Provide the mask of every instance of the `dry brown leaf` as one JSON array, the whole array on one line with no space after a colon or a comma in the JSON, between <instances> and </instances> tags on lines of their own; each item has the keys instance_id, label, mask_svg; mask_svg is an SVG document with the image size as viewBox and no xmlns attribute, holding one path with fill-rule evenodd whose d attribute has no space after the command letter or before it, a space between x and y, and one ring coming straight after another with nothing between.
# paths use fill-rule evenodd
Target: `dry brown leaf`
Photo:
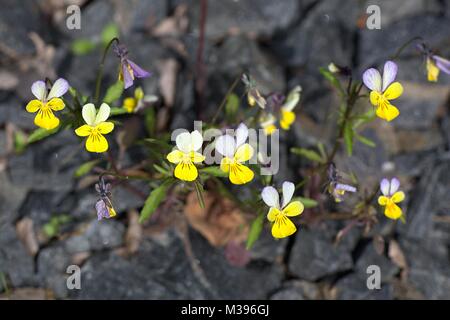
<instances>
[{"instance_id":1,"label":"dry brown leaf","mask_svg":"<svg viewBox=\"0 0 450 320\"><path fill-rule=\"evenodd\" d=\"M160 75L159 80L159 86L166 106L170 107L174 104L176 88L176 81L178 69L178 62L174 59L171 58L162 60L158 63L158 67Z\"/></svg>"},{"instance_id":2,"label":"dry brown leaf","mask_svg":"<svg viewBox=\"0 0 450 320\"><path fill-rule=\"evenodd\" d=\"M231 241L238 243L246 241L248 233L248 226L240 209L231 201L223 197L217 196L210 192L205 192L204 195L205 208L201 208L195 191L188 195L186 204L184 209L189 223L192 227L203 235L209 242L212 246L222 246Z\"/></svg>"},{"instance_id":3,"label":"dry brown leaf","mask_svg":"<svg viewBox=\"0 0 450 320\"><path fill-rule=\"evenodd\" d=\"M398 267L402 269L401 278L404 280L406 280L408 272L408 265L404 254L399 244L395 240L391 240L389 244L388 255L394 264L398 266Z\"/></svg>"},{"instance_id":4,"label":"dry brown leaf","mask_svg":"<svg viewBox=\"0 0 450 320\"><path fill-rule=\"evenodd\" d=\"M182 4L177 6L174 12L174 15L163 20L151 31L152 35L157 37L166 36L177 36L186 33L189 23L187 14L188 8L186 4Z\"/></svg>"},{"instance_id":5,"label":"dry brown leaf","mask_svg":"<svg viewBox=\"0 0 450 320\"><path fill-rule=\"evenodd\" d=\"M16 232L19 238L22 242L30 255L35 256L39 249L39 246L37 238L33 228L33 220L29 218L24 218L18 222L17 221L16 228Z\"/></svg>"},{"instance_id":6,"label":"dry brown leaf","mask_svg":"<svg viewBox=\"0 0 450 320\"><path fill-rule=\"evenodd\" d=\"M15 74L5 70L0 70L0 90L10 90L14 89L17 85L19 81L18 77Z\"/></svg>"}]
</instances>

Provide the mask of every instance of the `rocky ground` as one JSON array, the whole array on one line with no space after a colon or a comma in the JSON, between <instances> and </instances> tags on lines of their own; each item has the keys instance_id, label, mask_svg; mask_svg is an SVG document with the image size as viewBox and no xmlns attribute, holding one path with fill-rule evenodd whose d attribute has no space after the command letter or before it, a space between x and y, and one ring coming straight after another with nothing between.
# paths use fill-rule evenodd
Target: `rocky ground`
<instances>
[{"instance_id":1,"label":"rocky ground","mask_svg":"<svg viewBox=\"0 0 450 320\"><path fill-rule=\"evenodd\" d=\"M114 199L120 218L97 222L93 208L96 198L92 186L84 189L82 181L73 178L74 170L91 157L81 149L80 140L68 131L30 146L22 153L11 152L11 131L33 129L33 116L25 112L24 107L30 96L30 84L38 78L62 76L80 90L92 91L99 51L77 57L70 52L70 42L79 37L96 39L104 26L112 20L117 23L134 59L155 75L142 83L146 92L157 94L171 107L170 128L191 127L200 103L194 91L193 73L199 30L199 1L178 0L82 1L82 28L78 31L66 30L64 9L51 0L25 1L1 0L0 27L0 293L3 297L98 299L402 299L409 298L450 299L450 157L449 76L442 75L437 84L427 83L422 58L413 49L405 50L399 58L399 80L405 85L405 93L399 101L401 116L390 125L377 120L363 132L377 143L375 150L356 142L354 155L349 159L340 154L337 160L338 168L356 173L360 179L378 180L383 168L394 167L408 194L404 206L407 216L406 224L394 224L381 217L378 225L366 236L356 227L336 246L333 239L345 223L331 221L303 227L293 238L281 241L272 240L267 229L250 253L250 262L243 267L231 265L224 248L211 246L203 236L183 224L152 221L139 228L135 217L144 202L141 198L121 187L115 188ZM207 69L207 91L200 117L205 118L212 114L234 78L243 70L250 70L266 92L287 90L297 84L303 85L302 109L293 129L282 136L281 172L276 180L299 177L304 161L286 152L292 146L313 147L319 140L331 145L332 124L336 98L317 70L331 62L350 66L357 75L369 66L382 63L411 37L420 36L444 56L450 57L450 0L381 1L283 0L209 1L206 30L205 57ZM381 5L382 30L368 30L361 23L368 3ZM82 265L82 290L68 290L66 286L66 267L73 263ZM380 265L382 276L381 290L367 290L367 265ZM52 219L63 215L71 217L59 228L57 237L45 238L42 231ZM107 59L105 78L113 82L117 72L115 59ZM383 250L377 250L373 240L374 235L384 236ZM29 38L32 30L44 41L38 46ZM178 215L169 207L164 213L174 220ZM136 184L145 193L149 193L146 185ZM132 242L137 233L140 240L138 244Z\"/></svg>"}]
</instances>

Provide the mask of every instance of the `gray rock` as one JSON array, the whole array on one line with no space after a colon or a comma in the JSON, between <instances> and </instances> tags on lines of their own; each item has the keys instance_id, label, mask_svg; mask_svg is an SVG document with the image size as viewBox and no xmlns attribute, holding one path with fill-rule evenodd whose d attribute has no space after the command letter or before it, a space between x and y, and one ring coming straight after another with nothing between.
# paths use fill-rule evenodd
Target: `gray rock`
<instances>
[{"instance_id":1,"label":"gray rock","mask_svg":"<svg viewBox=\"0 0 450 320\"><path fill-rule=\"evenodd\" d=\"M367 275L351 274L342 278L334 285L337 290L337 299L344 300L389 300L393 299L393 286L390 284L382 284L380 289L374 289L372 290L367 288Z\"/></svg>"},{"instance_id":2,"label":"gray rock","mask_svg":"<svg viewBox=\"0 0 450 320\"><path fill-rule=\"evenodd\" d=\"M293 280L287 282L283 284L283 287L272 295L270 297L271 300L314 300L319 299L321 295L320 290L318 285L314 283L301 280Z\"/></svg>"},{"instance_id":3,"label":"gray rock","mask_svg":"<svg viewBox=\"0 0 450 320\"><path fill-rule=\"evenodd\" d=\"M123 237L125 230L124 226L119 222L112 219L98 221L96 220L91 222L86 231L85 235L89 242L90 248L93 250L99 250L112 248L121 246L123 242Z\"/></svg>"},{"instance_id":4,"label":"gray rock","mask_svg":"<svg viewBox=\"0 0 450 320\"><path fill-rule=\"evenodd\" d=\"M313 230L303 229L297 234L294 246L293 246L289 263L289 271L302 279L312 281L341 272L349 270L353 267L353 262L350 253L343 247L338 245L334 246L330 238L319 230Z\"/></svg>"},{"instance_id":5,"label":"gray rock","mask_svg":"<svg viewBox=\"0 0 450 320\"><path fill-rule=\"evenodd\" d=\"M271 236L270 229L266 227L262 232L259 239L256 241L250 251L251 259L258 260L258 259L268 261L272 263L281 262L284 256L288 239L282 239L276 240Z\"/></svg>"},{"instance_id":6,"label":"gray rock","mask_svg":"<svg viewBox=\"0 0 450 320\"><path fill-rule=\"evenodd\" d=\"M37 128L34 124L34 119L35 115L27 112L25 109L27 102L23 102L19 101L16 97L8 97L1 101L0 102L0 125L5 125L7 122L12 123L21 129L29 130ZM32 99L31 92L30 90L30 97L30 101Z\"/></svg>"},{"instance_id":7,"label":"gray rock","mask_svg":"<svg viewBox=\"0 0 450 320\"><path fill-rule=\"evenodd\" d=\"M381 283L387 283L399 272L399 268L395 265L383 254L378 254L375 250L373 243L368 243L361 255L357 259L355 266L357 272L362 275L366 274L367 268L372 265L380 266L381 276Z\"/></svg>"},{"instance_id":8,"label":"gray rock","mask_svg":"<svg viewBox=\"0 0 450 320\"><path fill-rule=\"evenodd\" d=\"M5 172L0 172L0 183L1 187L0 192L0 225L3 225L7 223L11 223L18 218L18 210L25 198L28 191L28 188L22 186L18 186L12 183Z\"/></svg>"}]
</instances>

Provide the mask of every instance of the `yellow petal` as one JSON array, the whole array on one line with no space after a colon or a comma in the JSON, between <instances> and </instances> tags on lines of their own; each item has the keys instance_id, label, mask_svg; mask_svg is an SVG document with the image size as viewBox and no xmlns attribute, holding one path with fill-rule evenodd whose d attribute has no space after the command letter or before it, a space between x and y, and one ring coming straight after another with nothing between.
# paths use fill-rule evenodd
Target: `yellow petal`
<instances>
[{"instance_id":1,"label":"yellow petal","mask_svg":"<svg viewBox=\"0 0 450 320\"><path fill-rule=\"evenodd\" d=\"M233 160L227 157L225 157L221 160L220 167L223 172L229 172L230 168L230 164L233 163Z\"/></svg>"},{"instance_id":2,"label":"yellow petal","mask_svg":"<svg viewBox=\"0 0 450 320\"><path fill-rule=\"evenodd\" d=\"M284 238L289 236L296 232L296 227L292 221L286 217L282 215L280 215L276 220L273 225L272 228L272 233L273 237L278 238Z\"/></svg>"},{"instance_id":3,"label":"yellow petal","mask_svg":"<svg viewBox=\"0 0 450 320\"><path fill-rule=\"evenodd\" d=\"M27 112L32 113L37 112L42 106L42 102L40 100L34 99L29 102L26 107Z\"/></svg>"},{"instance_id":4,"label":"yellow petal","mask_svg":"<svg viewBox=\"0 0 450 320\"><path fill-rule=\"evenodd\" d=\"M102 134L107 134L111 132L114 128L114 123L110 122L100 122L96 127L97 130Z\"/></svg>"},{"instance_id":5,"label":"yellow petal","mask_svg":"<svg viewBox=\"0 0 450 320\"><path fill-rule=\"evenodd\" d=\"M278 216L281 212L280 210L274 207L271 207L267 215L267 219L271 222L274 222Z\"/></svg>"},{"instance_id":6,"label":"yellow petal","mask_svg":"<svg viewBox=\"0 0 450 320\"><path fill-rule=\"evenodd\" d=\"M430 58L428 58L426 63L427 75L428 81L433 82L437 82L440 71L435 64Z\"/></svg>"},{"instance_id":7,"label":"yellow petal","mask_svg":"<svg viewBox=\"0 0 450 320\"><path fill-rule=\"evenodd\" d=\"M264 127L264 131L265 135L269 136L277 129L275 125L274 124L270 124L270 125Z\"/></svg>"},{"instance_id":8,"label":"yellow petal","mask_svg":"<svg viewBox=\"0 0 450 320\"><path fill-rule=\"evenodd\" d=\"M289 217L292 216L296 216L301 214L304 210L304 205L299 201L294 201L290 203L283 209L282 213Z\"/></svg>"},{"instance_id":9,"label":"yellow petal","mask_svg":"<svg viewBox=\"0 0 450 320\"><path fill-rule=\"evenodd\" d=\"M116 210L115 212L114 208L110 207L108 207L109 216L112 217L116 216Z\"/></svg>"},{"instance_id":10,"label":"yellow petal","mask_svg":"<svg viewBox=\"0 0 450 320\"><path fill-rule=\"evenodd\" d=\"M86 141L86 147L87 151L92 152L100 153L104 152L108 150L108 143L106 139L101 133L97 133L93 134L91 133Z\"/></svg>"},{"instance_id":11,"label":"yellow petal","mask_svg":"<svg viewBox=\"0 0 450 320\"><path fill-rule=\"evenodd\" d=\"M389 201L385 208L385 213L384 211L385 216L391 219L397 219L401 217L402 216L402 212L401 208L391 201Z\"/></svg>"},{"instance_id":12,"label":"yellow petal","mask_svg":"<svg viewBox=\"0 0 450 320\"><path fill-rule=\"evenodd\" d=\"M48 109L40 109L38 113L35 118L34 123L39 127L49 130L56 128L59 124L60 122L58 118L54 116L52 110L47 108Z\"/></svg>"},{"instance_id":13,"label":"yellow petal","mask_svg":"<svg viewBox=\"0 0 450 320\"><path fill-rule=\"evenodd\" d=\"M205 156L204 156L200 153L192 151L190 155L190 158L193 163L200 163L204 161L205 160Z\"/></svg>"},{"instance_id":14,"label":"yellow petal","mask_svg":"<svg viewBox=\"0 0 450 320\"><path fill-rule=\"evenodd\" d=\"M375 91L371 91L370 94L370 101L372 105L377 106L379 105L380 97L381 99L381 94L379 92Z\"/></svg>"},{"instance_id":15,"label":"yellow petal","mask_svg":"<svg viewBox=\"0 0 450 320\"><path fill-rule=\"evenodd\" d=\"M77 135L81 137L89 136L91 134L92 128L91 126L87 125L83 125L81 126L75 130L76 135Z\"/></svg>"},{"instance_id":16,"label":"yellow petal","mask_svg":"<svg viewBox=\"0 0 450 320\"><path fill-rule=\"evenodd\" d=\"M280 125L282 129L287 130L289 129L291 125L295 120L296 116L294 112L281 109L281 116Z\"/></svg>"},{"instance_id":17,"label":"yellow petal","mask_svg":"<svg viewBox=\"0 0 450 320\"><path fill-rule=\"evenodd\" d=\"M57 111L64 109L65 105L62 99L60 98L52 98L47 104L47 106L51 108L52 110Z\"/></svg>"},{"instance_id":18,"label":"yellow petal","mask_svg":"<svg viewBox=\"0 0 450 320\"><path fill-rule=\"evenodd\" d=\"M379 196L378 201L379 205L384 206L387 204L388 200L389 199L385 196Z\"/></svg>"},{"instance_id":19,"label":"yellow petal","mask_svg":"<svg viewBox=\"0 0 450 320\"><path fill-rule=\"evenodd\" d=\"M394 82L385 90L384 94L383 94L386 99L391 100L395 99L401 96L403 92L403 88L401 84L398 82Z\"/></svg>"},{"instance_id":20,"label":"yellow petal","mask_svg":"<svg viewBox=\"0 0 450 320\"><path fill-rule=\"evenodd\" d=\"M142 88L141 87L137 87L139 88L136 88L134 94L137 101L138 99L138 101L143 99L144 97L144 93Z\"/></svg>"},{"instance_id":21,"label":"yellow petal","mask_svg":"<svg viewBox=\"0 0 450 320\"><path fill-rule=\"evenodd\" d=\"M176 164L180 163L183 159L184 157L184 153L179 150L175 150L171 152L167 155L167 160L172 163Z\"/></svg>"},{"instance_id":22,"label":"yellow petal","mask_svg":"<svg viewBox=\"0 0 450 320\"><path fill-rule=\"evenodd\" d=\"M241 145L236 151L234 157L237 162L243 162L247 161L251 158L252 158L254 151L252 147L248 143Z\"/></svg>"},{"instance_id":23,"label":"yellow petal","mask_svg":"<svg viewBox=\"0 0 450 320\"><path fill-rule=\"evenodd\" d=\"M125 108L126 109L128 113L132 113L136 107L137 103L136 99L131 97L127 97L129 98L125 98L123 102L123 108Z\"/></svg>"},{"instance_id":24,"label":"yellow petal","mask_svg":"<svg viewBox=\"0 0 450 320\"><path fill-rule=\"evenodd\" d=\"M398 109L394 106L389 103L388 103L381 106L376 109L376 115L381 118L386 120L387 121L391 121L396 118L399 114L400 113Z\"/></svg>"},{"instance_id":25,"label":"yellow petal","mask_svg":"<svg viewBox=\"0 0 450 320\"><path fill-rule=\"evenodd\" d=\"M175 177L181 180L188 181L193 181L197 178L198 174L197 168L191 163L180 162L176 167L174 173Z\"/></svg>"},{"instance_id":26,"label":"yellow petal","mask_svg":"<svg viewBox=\"0 0 450 320\"><path fill-rule=\"evenodd\" d=\"M253 171L251 170L247 167L239 163L233 163L231 164L230 165L229 178L232 183L238 185L244 184L249 182L253 179L254 175Z\"/></svg>"},{"instance_id":27,"label":"yellow petal","mask_svg":"<svg viewBox=\"0 0 450 320\"><path fill-rule=\"evenodd\" d=\"M394 193L391 198L391 199L394 203L398 203L404 200L405 196L404 192L400 191L399 191L395 193Z\"/></svg>"}]
</instances>

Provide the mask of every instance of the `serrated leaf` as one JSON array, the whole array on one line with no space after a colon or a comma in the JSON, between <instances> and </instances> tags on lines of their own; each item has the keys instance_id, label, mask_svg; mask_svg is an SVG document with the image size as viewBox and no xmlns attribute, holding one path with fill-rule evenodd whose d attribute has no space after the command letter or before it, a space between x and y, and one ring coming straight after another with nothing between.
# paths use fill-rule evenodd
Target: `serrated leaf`
<instances>
[{"instance_id":1,"label":"serrated leaf","mask_svg":"<svg viewBox=\"0 0 450 320\"><path fill-rule=\"evenodd\" d=\"M41 128L39 128L35 130L28 136L28 140L27 142L28 144L36 142L45 138L58 132L59 128L58 126L57 128L49 130Z\"/></svg>"},{"instance_id":2,"label":"serrated leaf","mask_svg":"<svg viewBox=\"0 0 450 320\"><path fill-rule=\"evenodd\" d=\"M219 166L209 166L211 167L206 167L199 170L201 173L205 173L216 177L228 177L229 173L222 171Z\"/></svg>"},{"instance_id":3,"label":"serrated leaf","mask_svg":"<svg viewBox=\"0 0 450 320\"><path fill-rule=\"evenodd\" d=\"M250 228L249 234L247 238L247 241L246 246L247 250L250 249L259 238L262 230L263 229L264 217L264 213L260 213L253 221Z\"/></svg>"},{"instance_id":4,"label":"serrated leaf","mask_svg":"<svg viewBox=\"0 0 450 320\"><path fill-rule=\"evenodd\" d=\"M355 136L357 140L358 140L362 143L368 146L373 148L376 147L376 143L370 139L366 137L359 135L357 135Z\"/></svg>"},{"instance_id":5,"label":"serrated leaf","mask_svg":"<svg viewBox=\"0 0 450 320\"><path fill-rule=\"evenodd\" d=\"M116 83L109 87L103 99L103 102L110 104L120 98L123 92L124 88L124 83L121 81L117 81Z\"/></svg>"},{"instance_id":6,"label":"serrated leaf","mask_svg":"<svg viewBox=\"0 0 450 320\"><path fill-rule=\"evenodd\" d=\"M77 168L74 173L74 177L78 178L90 172L94 166L98 164L101 161L98 159L90 161L84 163Z\"/></svg>"},{"instance_id":7,"label":"serrated leaf","mask_svg":"<svg viewBox=\"0 0 450 320\"><path fill-rule=\"evenodd\" d=\"M108 44L113 38L115 38L119 37L119 30L118 26L114 23L108 23L103 29L101 33L101 39L102 43L104 46Z\"/></svg>"},{"instance_id":8,"label":"serrated leaf","mask_svg":"<svg viewBox=\"0 0 450 320\"><path fill-rule=\"evenodd\" d=\"M326 162L327 161L323 158L316 152L312 150L301 148L293 147L295 148L291 148L291 152L295 154L299 155L308 159L315 162L322 163L322 164Z\"/></svg>"},{"instance_id":9,"label":"serrated leaf","mask_svg":"<svg viewBox=\"0 0 450 320\"><path fill-rule=\"evenodd\" d=\"M344 129L344 140L347 152L348 155L351 156L353 151L354 133L354 131L352 125L349 123L347 123Z\"/></svg>"},{"instance_id":10,"label":"serrated leaf","mask_svg":"<svg viewBox=\"0 0 450 320\"><path fill-rule=\"evenodd\" d=\"M76 55L84 55L89 53L95 49L96 45L96 44L88 39L78 39L74 41L73 41L71 45L71 51Z\"/></svg>"},{"instance_id":11,"label":"serrated leaf","mask_svg":"<svg viewBox=\"0 0 450 320\"><path fill-rule=\"evenodd\" d=\"M158 187L153 190L152 191L146 200L140 214L139 222L141 223L149 219L158 207L161 202L165 197L170 186L174 183L174 179L167 179Z\"/></svg>"}]
</instances>

